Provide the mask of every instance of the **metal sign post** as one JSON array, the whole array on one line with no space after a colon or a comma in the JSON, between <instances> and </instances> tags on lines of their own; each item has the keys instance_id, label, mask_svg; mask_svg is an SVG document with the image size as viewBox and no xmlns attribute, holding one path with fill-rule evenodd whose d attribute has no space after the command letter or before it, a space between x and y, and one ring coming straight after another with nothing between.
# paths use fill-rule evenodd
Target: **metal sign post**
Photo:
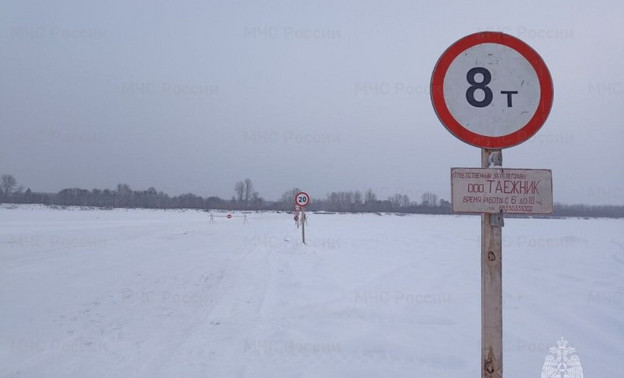
<instances>
[{"instance_id":1,"label":"metal sign post","mask_svg":"<svg viewBox=\"0 0 624 378\"><path fill-rule=\"evenodd\" d=\"M552 212L552 179L549 170L507 170L502 168L502 149L514 146L527 140L541 128L549 114L553 99L553 86L549 71L541 58L530 46L513 36L496 32L481 32L464 37L453 44L442 54L433 71L431 82L431 99L437 116L448 131L466 143L481 148L481 169L455 168L451 170L452 208L454 212L481 213L481 279L481 377L500 378L503 374L502 295L502 230L504 213L542 214Z\"/></svg>"}]
</instances>

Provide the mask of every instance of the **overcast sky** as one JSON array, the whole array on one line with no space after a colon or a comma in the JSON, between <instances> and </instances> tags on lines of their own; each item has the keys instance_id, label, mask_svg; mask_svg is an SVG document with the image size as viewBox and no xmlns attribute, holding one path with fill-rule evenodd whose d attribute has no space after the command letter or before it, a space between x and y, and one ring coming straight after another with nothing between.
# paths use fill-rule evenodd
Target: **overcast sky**
<instances>
[{"instance_id":1,"label":"overcast sky","mask_svg":"<svg viewBox=\"0 0 624 378\"><path fill-rule=\"evenodd\" d=\"M232 197L235 182L250 177L263 198L276 199L289 188L300 187L318 199L331 191L372 189L382 198L401 192L416 201L425 190L450 199L450 167L479 167L480 150L457 139L440 124L431 105L429 86L433 67L444 50L461 37L482 30L502 31L523 39L541 55L549 68L554 82L554 104L547 122L529 142L504 150L504 167L553 169L554 202L624 205L624 2L619 0L577 1L301 1L27 1L4 1L0 7L0 173L12 173L19 183L36 191L53 192L69 187L110 189L123 182L138 190L152 186L171 194L191 192L204 196Z\"/></svg>"}]
</instances>

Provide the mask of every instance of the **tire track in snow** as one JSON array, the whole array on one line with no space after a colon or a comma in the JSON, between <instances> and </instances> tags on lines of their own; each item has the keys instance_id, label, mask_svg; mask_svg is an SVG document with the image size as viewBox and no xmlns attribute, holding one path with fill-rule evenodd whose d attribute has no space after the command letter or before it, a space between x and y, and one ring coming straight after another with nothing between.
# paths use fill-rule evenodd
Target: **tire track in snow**
<instances>
[{"instance_id":1,"label":"tire track in snow","mask_svg":"<svg viewBox=\"0 0 624 378\"><path fill-rule=\"evenodd\" d=\"M149 350L159 350L157 354L149 358L146 364L141 357L142 364L141 369L136 373L135 377L148 377L167 376L168 365L179 366L172 361L192 354L196 359L207 354L222 354L223 345L218 345L214 348L210 348L210 343L219 337L211 337L211 333L219 336L221 328L230 327L228 333L230 337L243 333L255 324L258 316L264 305L268 283L271 279L271 270L269 264L270 251L263 250L261 247L249 248L245 246L240 256L234 261L230 262L224 270L221 278L213 287L209 303L191 317L164 323L162 328L171 330L165 334L149 340L143 343L142 348ZM204 344L201 350L190 353L199 336L203 335ZM217 358L222 363L228 359L228 353ZM232 363L240 363L240 359L236 357Z\"/></svg>"},{"instance_id":2,"label":"tire track in snow","mask_svg":"<svg viewBox=\"0 0 624 378\"><path fill-rule=\"evenodd\" d=\"M244 255L237 261L229 264L224 270L222 275L214 285L206 305L194 315L189 318L178 319L174 318L169 321L165 321L162 325L162 329L168 330L166 333L157 335L140 344L139 348L147 350L157 350L156 355L152 356L148 359L140 358L141 367L135 375L137 377L156 377L160 372L174 356L179 349L192 335L197 328L210 324L219 324L214 322L208 322L210 316L213 311L221 302L227 293L229 284L235 274L236 267L241 264L245 257Z\"/></svg>"}]
</instances>

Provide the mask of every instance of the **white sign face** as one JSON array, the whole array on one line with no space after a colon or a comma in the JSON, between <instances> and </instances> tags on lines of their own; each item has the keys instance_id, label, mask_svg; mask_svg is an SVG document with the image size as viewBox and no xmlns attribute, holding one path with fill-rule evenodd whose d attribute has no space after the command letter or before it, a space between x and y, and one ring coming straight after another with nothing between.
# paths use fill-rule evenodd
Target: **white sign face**
<instances>
[{"instance_id":1,"label":"white sign face","mask_svg":"<svg viewBox=\"0 0 624 378\"><path fill-rule=\"evenodd\" d=\"M540 56L527 44L512 36L496 32L481 32L464 37L453 44L442 54L433 71L431 83L431 96L433 107L442 124L454 135L464 142L481 148L498 149L510 147L525 141L536 133L544 123L552 107L553 95L553 86L549 71Z\"/></svg>"},{"instance_id":2,"label":"white sign face","mask_svg":"<svg viewBox=\"0 0 624 378\"><path fill-rule=\"evenodd\" d=\"M526 214L549 214L553 212L552 174L550 170L542 169L475 168L451 168L452 208L453 212L464 213L493 213Z\"/></svg>"},{"instance_id":3,"label":"white sign face","mask_svg":"<svg viewBox=\"0 0 624 378\"><path fill-rule=\"evenodd\" d=\"M484 43L469 48L455 58L449 66L443 85L445 102L451 114L460 124L473 133L489 137L499 137L511 134L519 130L529 122L537 110L540 97L540 84L536 71L525 57L515 50L507 46L493 43Z\"/></svg>"}]
</instances>

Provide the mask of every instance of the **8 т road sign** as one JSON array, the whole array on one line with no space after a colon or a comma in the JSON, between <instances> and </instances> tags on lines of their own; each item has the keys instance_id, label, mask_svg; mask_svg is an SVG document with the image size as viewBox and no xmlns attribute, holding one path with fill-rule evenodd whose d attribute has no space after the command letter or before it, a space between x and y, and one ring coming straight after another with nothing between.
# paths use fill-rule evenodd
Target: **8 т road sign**
<instances>
[{"instance_id":1,"label":"8 \u0442 road sign","mask_svg":"<svg viewBox=\"0 0 624 378\"><path fill-rule=\"evenodd\" d=\"M438 118L451 133L464 142L481 148L481 168L453 168L451 174L453 210L457 212L472 212L481 213L481 374L483 378L501 378L503 374L502 304L502 231L504 213L548 213L552 211L552 179L550 170L511 170L502 168L502 149L524 142L536 133L544 123L552 107L553 93L552 79L543 60L529 45L514 37L500 32L481 32L464 37L453 44L440 57L433 71L431 83L431 99Z\"/></svg>"},{"instance_id":2,"label":"8 \u0442 road sign","mask_svg":"<svg viewBox=\"0 0 624 378\"><path fill-rule=\"evenodd\" d=\"M434 108L439 119L448 130L459 139L474 146L491 149L507 148L524 142L538 131L544 123L551 109L553 98L553 86L550 74L542 58L528 45L515 37L499 32L481 32L464 37L449 47L439 59L433 71L431 83L431 96Z\"/></svg>"}]
</instances>

